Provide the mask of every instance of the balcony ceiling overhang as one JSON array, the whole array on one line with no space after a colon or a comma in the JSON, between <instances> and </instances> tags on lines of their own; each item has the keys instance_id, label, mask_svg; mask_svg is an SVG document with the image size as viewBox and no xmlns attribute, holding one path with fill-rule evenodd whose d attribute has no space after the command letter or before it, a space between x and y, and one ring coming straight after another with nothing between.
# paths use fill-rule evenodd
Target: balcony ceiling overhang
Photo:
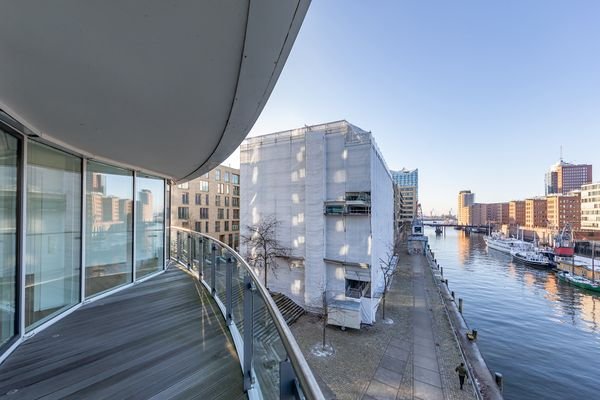
<instances>
[{"instance_id":1,"label":"balcony ceiling overhang","mask_svg":"<svg viewBox=\"0 0 600 400\"><path fill-rule=\"evenodd\" d=\"M71 148L93 158L107 160L145 170L179 181L196 177L218 165L230 155L248 133L265 104L283 67L311 0L297 0L131 1L81 1L77 0L37 1L22 0L2 3L3 20L0 26L0 108L42 138Z\"/></svg>"}]
</instances>

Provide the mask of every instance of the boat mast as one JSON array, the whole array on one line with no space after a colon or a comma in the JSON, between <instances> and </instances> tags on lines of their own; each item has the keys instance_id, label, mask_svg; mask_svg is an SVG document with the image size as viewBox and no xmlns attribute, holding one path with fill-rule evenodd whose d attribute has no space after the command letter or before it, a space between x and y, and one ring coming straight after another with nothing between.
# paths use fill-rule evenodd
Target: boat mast
<instances>
[{"instance_id":1,"label":"boat mast","mask_svg":"<svg viewBox=\"0 0 600 400\"><path fill-rule=\"evenodd\" d=\"M592 241L592 281L594 284L595 280L595 270L594 266L595 256L595 241Z\"/></svg>"}]
</instances>

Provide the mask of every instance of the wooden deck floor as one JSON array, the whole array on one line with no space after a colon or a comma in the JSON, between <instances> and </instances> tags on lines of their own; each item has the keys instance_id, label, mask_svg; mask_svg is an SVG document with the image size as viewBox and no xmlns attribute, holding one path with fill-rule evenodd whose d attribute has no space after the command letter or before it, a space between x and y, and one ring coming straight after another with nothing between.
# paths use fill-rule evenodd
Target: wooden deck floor
<instances>
[{"instance_id":1,"label":"wooden deck floor","mask_svg":"<svg viewBox=\"0 0 600 400\"><path fill-rule=\"evenodd\" d=\"M150 280L85 306L23 343L0 367L0 399L16 399L246 399L242 386L242 374L233 344L219 310L203 288L184 272L172 267L169 271Z\"/></svg>"}]
</instances>

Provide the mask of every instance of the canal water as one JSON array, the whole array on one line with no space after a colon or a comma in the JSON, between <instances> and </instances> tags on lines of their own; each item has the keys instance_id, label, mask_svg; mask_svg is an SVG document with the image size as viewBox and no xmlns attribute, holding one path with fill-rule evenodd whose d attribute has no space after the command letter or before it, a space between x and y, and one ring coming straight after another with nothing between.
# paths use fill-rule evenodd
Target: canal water
<instances>
[{"instance_id":1,"label":"canal water","mask_svg":"<svg viewBox=\"0 0 600 400\"><path fill-rule=\"evenodd\" d=\"M447 228L445 236L436 236L433 230L428 228L426 232L432 249L449 282L449 288L465 301L463 313L470 328L477 330L479 347L490 369L502 373L505 381L504 392L506 400L535 399L551 400L582 399L600 399L600 295L575 288L557 279L554 273L536 269L513 262L510 256L493 250L487 250L482 234L465 235L462 231Z\"/></svg>"}]
</instances>

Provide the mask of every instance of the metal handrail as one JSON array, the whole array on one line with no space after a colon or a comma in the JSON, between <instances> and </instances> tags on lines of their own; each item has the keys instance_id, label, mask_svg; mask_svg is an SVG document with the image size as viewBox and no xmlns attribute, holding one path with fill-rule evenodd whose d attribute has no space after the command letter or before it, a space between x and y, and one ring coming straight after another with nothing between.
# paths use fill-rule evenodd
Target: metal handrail
<instances>
[{"instance_id":1,"label":"metal handrail","mask_svg":"<svg viewBox=\"0 0 600 400\"><path fill-rule=\"evenodd\" d=\"M268 291L261 282L257 275L244 259L244 258L228 245L212 237L205 234L184 228L170 226L171 231L179 231L192 236L202 237L210 240L221 246L232 254L241 264L250 277L253 284L266 306L266 308L273 321L287 355L303 393L307 400L317 400L324 399L322 392L295 339L283 317ZM171 255L172 260L179 262L178 260ZM242 357L239 358L241 363Z\"/></svg>"}]
</instances>

